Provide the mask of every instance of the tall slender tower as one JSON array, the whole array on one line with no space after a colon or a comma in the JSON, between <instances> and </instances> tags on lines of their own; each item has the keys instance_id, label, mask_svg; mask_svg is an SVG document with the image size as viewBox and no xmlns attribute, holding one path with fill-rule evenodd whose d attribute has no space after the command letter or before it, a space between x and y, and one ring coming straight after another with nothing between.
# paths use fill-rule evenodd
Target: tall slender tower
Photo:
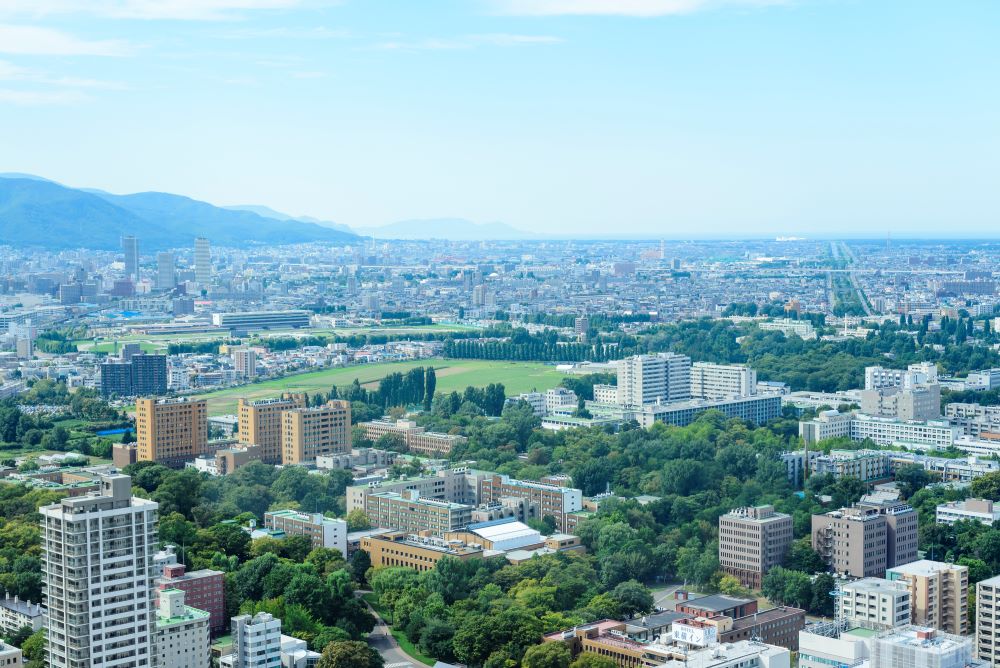
<instances>
[{"instance_id":1,"label":"tall slender tower","mask_svg":"<svg viewBox=\"0 0 1000 668\"><path fill-rule=\"evenodd\" d=\"M208 239L201 237L195 238L195 277L198 284L203 287L207 286L211 281L211 264L210 243Z\"/></svg>"},{"instance_id":2,"label":"tall slender tower","mask_svg":"<svg viewBox=\"0 0 1000 668\"><path fill-rule=\"evenodd\" d=\"M176 286L175 265L175 258L173 253L167 252L162 252L157 254L157 269L156 288L159 290L172 290Z\"/></svg>"},{"instance_id":3,"label":"tall slender tower","mask_svg":"<svg viewBox=\"0 0 1000 668\"><path fill-rule=\"evenodd\" d=\"M101 477L99 490L40 508L42 535L42 568L47 618L47 666L54 668L125 668L151 665L154 659L153 636L155 628L152 559L157 543L157 503L132 496L130 476L116 474Z\"/></svg>"},{"instance_id":4,"label":"tall slender tower","mask_svg":"<svg viewBox=\"0 0 1000 668\"><path fill-rule=\"evenodd\" d=\"M138 266L138 241L136 237L131 235L122 236L121 242L124 255L125 275L135 280L139 278Z\"/></svg>"}]
</instances>

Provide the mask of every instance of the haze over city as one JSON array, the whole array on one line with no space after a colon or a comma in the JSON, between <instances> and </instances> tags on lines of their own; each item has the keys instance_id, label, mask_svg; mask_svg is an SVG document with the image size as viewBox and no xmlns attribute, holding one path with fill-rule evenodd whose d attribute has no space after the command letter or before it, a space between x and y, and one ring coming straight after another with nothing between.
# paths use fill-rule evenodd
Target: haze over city
<instances>
[{"instance_id":1,"label":"haze over city","mask_svg":"<svg viewBox=\"0 0 1000 668\"><path fill-rule=\"evenodd\" d=\"M785 234L994 236L1000 207L995 171L1000 121L997 115L1000 6L994 2L803 0L487 0L381 1L266 0L142 1L7 0L0 7L0 169L46 177L67 185L115 192L167 191L222 205L256 205L366 229L404 220L454 218L483 223L499 222L529 233L554 236L741 237Z\"/></svg>"},{"instance_id":2,"label":"haze over city","mask_svg":"<svg viewBox=\"0 0 1000 668\"><path fill-rule=\"evenodd\" d=\"M0 667L24 668L1000 668L1000 375L999 2L867 0L0 0Z\"/></svg>"}]
</instances>

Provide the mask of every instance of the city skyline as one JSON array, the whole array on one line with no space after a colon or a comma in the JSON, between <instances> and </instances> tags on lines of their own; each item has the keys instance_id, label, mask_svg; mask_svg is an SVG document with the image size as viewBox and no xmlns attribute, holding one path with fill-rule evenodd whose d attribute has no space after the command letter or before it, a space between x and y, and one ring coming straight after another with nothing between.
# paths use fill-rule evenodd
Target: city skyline
<instances>
[{"instance_id":1,"label":"city skyline","mask_svg":"<svg viewBox=\"0 0 1000 668\"><path fill-rule=\"evenodd\" d=\"M307 215L363 230L409 219L461 218L484 224L496 221L546 237L745 237L778 235L839 236L993 236L999 201L988 176L997 145L996 91L987 84L1000 56L989 35L1000 8L981 1L946 8L927 1L872 3L830 1L572 0L408 3L302 2L295 0L214 0L203 2L13 2L0 4L0 132L5 148L2 171L34 173L74 187L101 188L114 192L167 191L222 205L261 204L294 215Z\"/></svg>"}]
</instances>

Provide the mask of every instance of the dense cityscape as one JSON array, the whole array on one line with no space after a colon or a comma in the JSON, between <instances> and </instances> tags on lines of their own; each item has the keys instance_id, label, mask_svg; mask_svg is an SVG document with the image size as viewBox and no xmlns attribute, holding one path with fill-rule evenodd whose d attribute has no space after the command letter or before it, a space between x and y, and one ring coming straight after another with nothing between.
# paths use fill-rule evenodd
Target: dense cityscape
<instances>
[{"instance_id":1,"label":"dense cityscape","mask_svg":"<svg viewBox=\"0 0 1000 668\"><path fill-rule=\"evenodd\" d=\"M226 247L199 236L189 247L147 248L137 230L108 251L3 249L0 262L2 510L0 620L6 665L63 666L477 666L669 667L986 666L1000 660L994 589L1000 585L1000 337L1000 307L990 242L813 240L424 242L363 239L254 248Z\"/></svg>"},{"instance_id":2,"label":"dense cityscape","mask_svg":"<svg viewBox=\"0 0 1000 668\"><path fill-rule=\"evenodd\" d=\"M1000 85L1000 1L898 0L0 0L0 668L1000 668Z\"/></svg>"}]
</instances>

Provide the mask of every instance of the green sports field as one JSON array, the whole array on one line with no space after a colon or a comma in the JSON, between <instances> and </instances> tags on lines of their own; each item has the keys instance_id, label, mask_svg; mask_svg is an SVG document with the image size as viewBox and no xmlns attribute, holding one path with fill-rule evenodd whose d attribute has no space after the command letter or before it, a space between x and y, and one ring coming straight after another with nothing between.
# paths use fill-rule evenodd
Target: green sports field
<instances>
[{"instance_id":1,"label":"green sports field","mask_svg":"<svg viewBox=\"0 0 1000 668\"><path fill-rule=\"evenodd\" d=\"M242 397L253 399L275 397L286 391L311 392L321 391L328 392L333 385L345 386L357 379L362 383L371 386L389 373L406 371L417 366L435 366L438 392L461 391L471 385L480 387L493 383L502 383L508 396L537 389L544 390L557 386L564 376L553 366L540 363L472 360L452 360L432 359L422 361L376 364L327 369L198 395L209 400L209 415L235 414L238 399Z\"/></svg>"},{"instance_id":2,"label":"green sports field","mask_svg":"<svg viewBox=\"0 0 1000 668\"><path fill-rule=\"evenodd\" d=\"M82 339L74 341L80 351L115 353L121 344L139 342L144 352L164 352L169 343L194 343L210 341L222 341L230 338L228 333L214 332L202 333L140 334L130 334L104 339ZM290 336L301 337L323 335L334 335L344 337L361 334L414 335L434 333L472 331L477 328L467 325L438 323L440 324L409 326L382 326L330 329L324 328L267 330L253 333L260 338L283 337Z\"/></svg>"}]
</instances>

